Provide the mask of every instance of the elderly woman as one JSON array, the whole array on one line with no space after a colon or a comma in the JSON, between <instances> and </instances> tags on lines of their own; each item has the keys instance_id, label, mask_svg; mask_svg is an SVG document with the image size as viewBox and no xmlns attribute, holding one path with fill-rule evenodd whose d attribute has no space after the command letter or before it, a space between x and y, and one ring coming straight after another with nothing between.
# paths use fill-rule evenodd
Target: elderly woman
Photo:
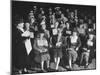
<instances>
[{"instance_id":1,"label":"elderly woman","mask_svg":"<svg viewBox=\"0 0 100 75\"><path fill-rule=\"evenodd\" d=\"M22 37L22 35L24 32L24 22L20 22L20 24L19 22L16 28L16 45L15 52L16 54L15 55L16 59L15 62L16 60L15 65L19 70L19 73L23 73L22 72L25 67L25 59L27 52L26 54L25 46L23 42L25 39L26 38Z\"/></svg>"},{"instance_id":2,"label":"elderly woman","mask_svg":"<svg viewBox=\"0 0 100 75\"><path fill-rule=\"evenodd\" d=\"M32 49L31 42L30 43L30 38L33 38L33 32L32 34L29 30L29 25L30 27L29 23L25 23L25 24L22 22L17 25L17 30L16 41L16 45L17 49L16 47L17 51L17 54L16 52L17 56L17 59L15 60L19 60L17 62L18 67L20 70L19 71L20 73L25 72L27 72L27 68L29 67L29 58L28 57Z\"/></svg>"},{"instance_id":3,"label":"elderly woman","mask_svg":"<svg viewBox=\"0 0 100 75\"><path fill-rule=\"evenodd\" d=\"M48 50L48 42L44 37L44 32L42 30L39 34L39 38L38 36L34 41L34 46L36 57L35 58L38 63L41 63L41 70L45 71L44 70L44 63L46 60L47 66L47 68L49 68L49 64L50 58ZM36 59L39 58L38 60Z\"/></svg>"}]
</instances>

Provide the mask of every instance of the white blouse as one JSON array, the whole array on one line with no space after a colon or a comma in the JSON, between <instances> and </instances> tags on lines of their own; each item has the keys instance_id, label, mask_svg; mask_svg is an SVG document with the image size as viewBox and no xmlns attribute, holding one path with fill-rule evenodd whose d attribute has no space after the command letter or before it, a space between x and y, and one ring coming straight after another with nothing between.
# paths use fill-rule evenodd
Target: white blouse
<instances>
[{"instance_id":1,"label":"white blouse","mask_svg":"<svg viewBox=\"0 0 100 75\"><path fill-rule=\"evenodd\" d=\"M88 47L89 46L93 46L93 41L89 40L87 42Z\"/></svg>"},{"instance_id":2,"label":"white blouse","mask_svg":"<svg viewBox=\"0 0 100 75\"><path fill-rule=\"evenodd\" d=\"M77 43L77 41L78 37L76 36L72 37L74 36L71 36L71 43Z\"/></svg>"},{"instance_id":3,"label":"white blouse","mask_svg":"<svg viewBox=\"0 0 100 75\"><path fill-rule=\"evenodd\" d=\"M58 31L57 29L53 29L53 35L55 35L59 32Z\"/></svg>"},{"instance_id":4,"label":"white blouse","mask_svg":"<svg viewBox=\"0 0 100 75\"><path fill-rule=\"evenodd\" d=\"M38 47L39 46L48 46L48 44L46 40L37 40Z\"/></svg>"}]
</instances>

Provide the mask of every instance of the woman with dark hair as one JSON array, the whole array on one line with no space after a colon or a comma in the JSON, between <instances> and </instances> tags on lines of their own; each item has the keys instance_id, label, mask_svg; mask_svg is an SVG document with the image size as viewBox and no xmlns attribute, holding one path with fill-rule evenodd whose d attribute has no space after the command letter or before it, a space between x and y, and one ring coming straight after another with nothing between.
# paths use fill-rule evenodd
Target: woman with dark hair
<instances>
[{"instance_id":1,"label":"woman with dark hair","mask_svg":"<svg viewBox=\"0 0 100 75\"><path fill-rule=\"evenodd\" d=\"M68 49L67 50L68 54L68 58L69 68L72 69L72 67L76 60L78 55L77 52L81 45L80 38L79 39L77 31L73 31L72 35L70 37L70 44L69 42L70 45Z\"/></svg>"},{"instance_id":2,"label":"woman with dark hair","mask_svg":"<svg viewBox=\"0 0 100 75\"><path fill-rule=\"evenodd\" d=\"M81 55L80 66L83 62L83 58L85 61L85 65L83 65L87 68L89 64L89 60L90 62L93 58L94 56L95 58L95 43L94 34L91 33L90 32L86 42L85 41L85 45L83 46Z\"/></svg>"},{"instance_id":3,"label":"woman with dark hair","mask_svg":"<svg viewBox=\"0 0 100 75\"><path fill-rule=\"evenodd\" d=\"M66 37L67 41L68 45L67 43L67 47L69 47L70 39L71 33L72 35L72 30L69 22L67 22L69 21L65 22L65 28L63 30L63 34L62 35Z\"/></svg>"},{"instance_id":4,"label":"woman with dark hair","mask_svg":"<svg viewBox=\"0 0 100 75\"><path fill-rule=\"evenodd\" d=\"M41 31L39 34L39 38L38 36L34 41L34 45L33 46L35 50L35 56L36 54L35 58L36 62L41 64L41 70L44 71L44 63L46 60L47 66L48 69L50 65L49 63L50 59L50 58L48 50L48 42L44 37L44 32Z\"/></svg>"},{"instance_id":5,"label":"woman with dark hair","mask_svg":"<svg viewBox=\"0 0 100 75\"><path fill-rule=\"evenodd\" d=\"M54 61L56 65L56 68L54 69L58 70L59 64L62 57L62 35L61 31L57 29L58 30L55 30L53 35L51 39L51 43L53 50L54 54L53 55Z\"/></svg>"}]
</instances>

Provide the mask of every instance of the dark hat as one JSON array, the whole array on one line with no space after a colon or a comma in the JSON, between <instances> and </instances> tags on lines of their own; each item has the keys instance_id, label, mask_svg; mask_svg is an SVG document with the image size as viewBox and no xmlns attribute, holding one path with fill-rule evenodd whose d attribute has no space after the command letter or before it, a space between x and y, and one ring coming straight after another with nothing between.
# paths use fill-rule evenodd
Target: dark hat
<instances>
[{"instance_id":1,"label":"dark hat","mask_svg":"<svg viewBox=\"0 0 100 75\"><path fill-rule=\"evenodd\" d=\"M44 33L44 30L40 29L39 32L39 34Z\"/></svg>"},{"instance_id":2,"label":"dark hat","mask_svg":"<svg viewBox=\"0 0 100 75\"><path fill-rule=\"evenodd\" d=\"M23 18L18 19L16 20L16 24L23 23L24 23L24 22Z\"/></svg>"}]
</instances>

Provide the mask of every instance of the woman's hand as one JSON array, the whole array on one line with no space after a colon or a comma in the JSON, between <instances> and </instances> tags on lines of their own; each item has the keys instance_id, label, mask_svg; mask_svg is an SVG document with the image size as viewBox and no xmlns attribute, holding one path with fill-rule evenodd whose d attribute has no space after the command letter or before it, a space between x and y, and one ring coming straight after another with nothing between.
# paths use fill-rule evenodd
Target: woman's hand
<instances>
[{"instance_id":1,"label":"woman's hand","mask_svg":"<svg viewBox=\"0 0 100 75\"><path fill-rule=\"evenodd\" d=\"M30 36L30 32L28 31L26 31L22 33L22 37L29 37Z\"/></svg>"},{"instance_id":2,"label":"woman's hand","mask_svg":"<svg viewBox=\"0 0 100 75\"><path fill-rule=\"evenodd\" d=\"M59 46L57 47L61 46L61 42L59 42L55 44L57 45L55 46Z\"/></svg>"}]
</instances>

